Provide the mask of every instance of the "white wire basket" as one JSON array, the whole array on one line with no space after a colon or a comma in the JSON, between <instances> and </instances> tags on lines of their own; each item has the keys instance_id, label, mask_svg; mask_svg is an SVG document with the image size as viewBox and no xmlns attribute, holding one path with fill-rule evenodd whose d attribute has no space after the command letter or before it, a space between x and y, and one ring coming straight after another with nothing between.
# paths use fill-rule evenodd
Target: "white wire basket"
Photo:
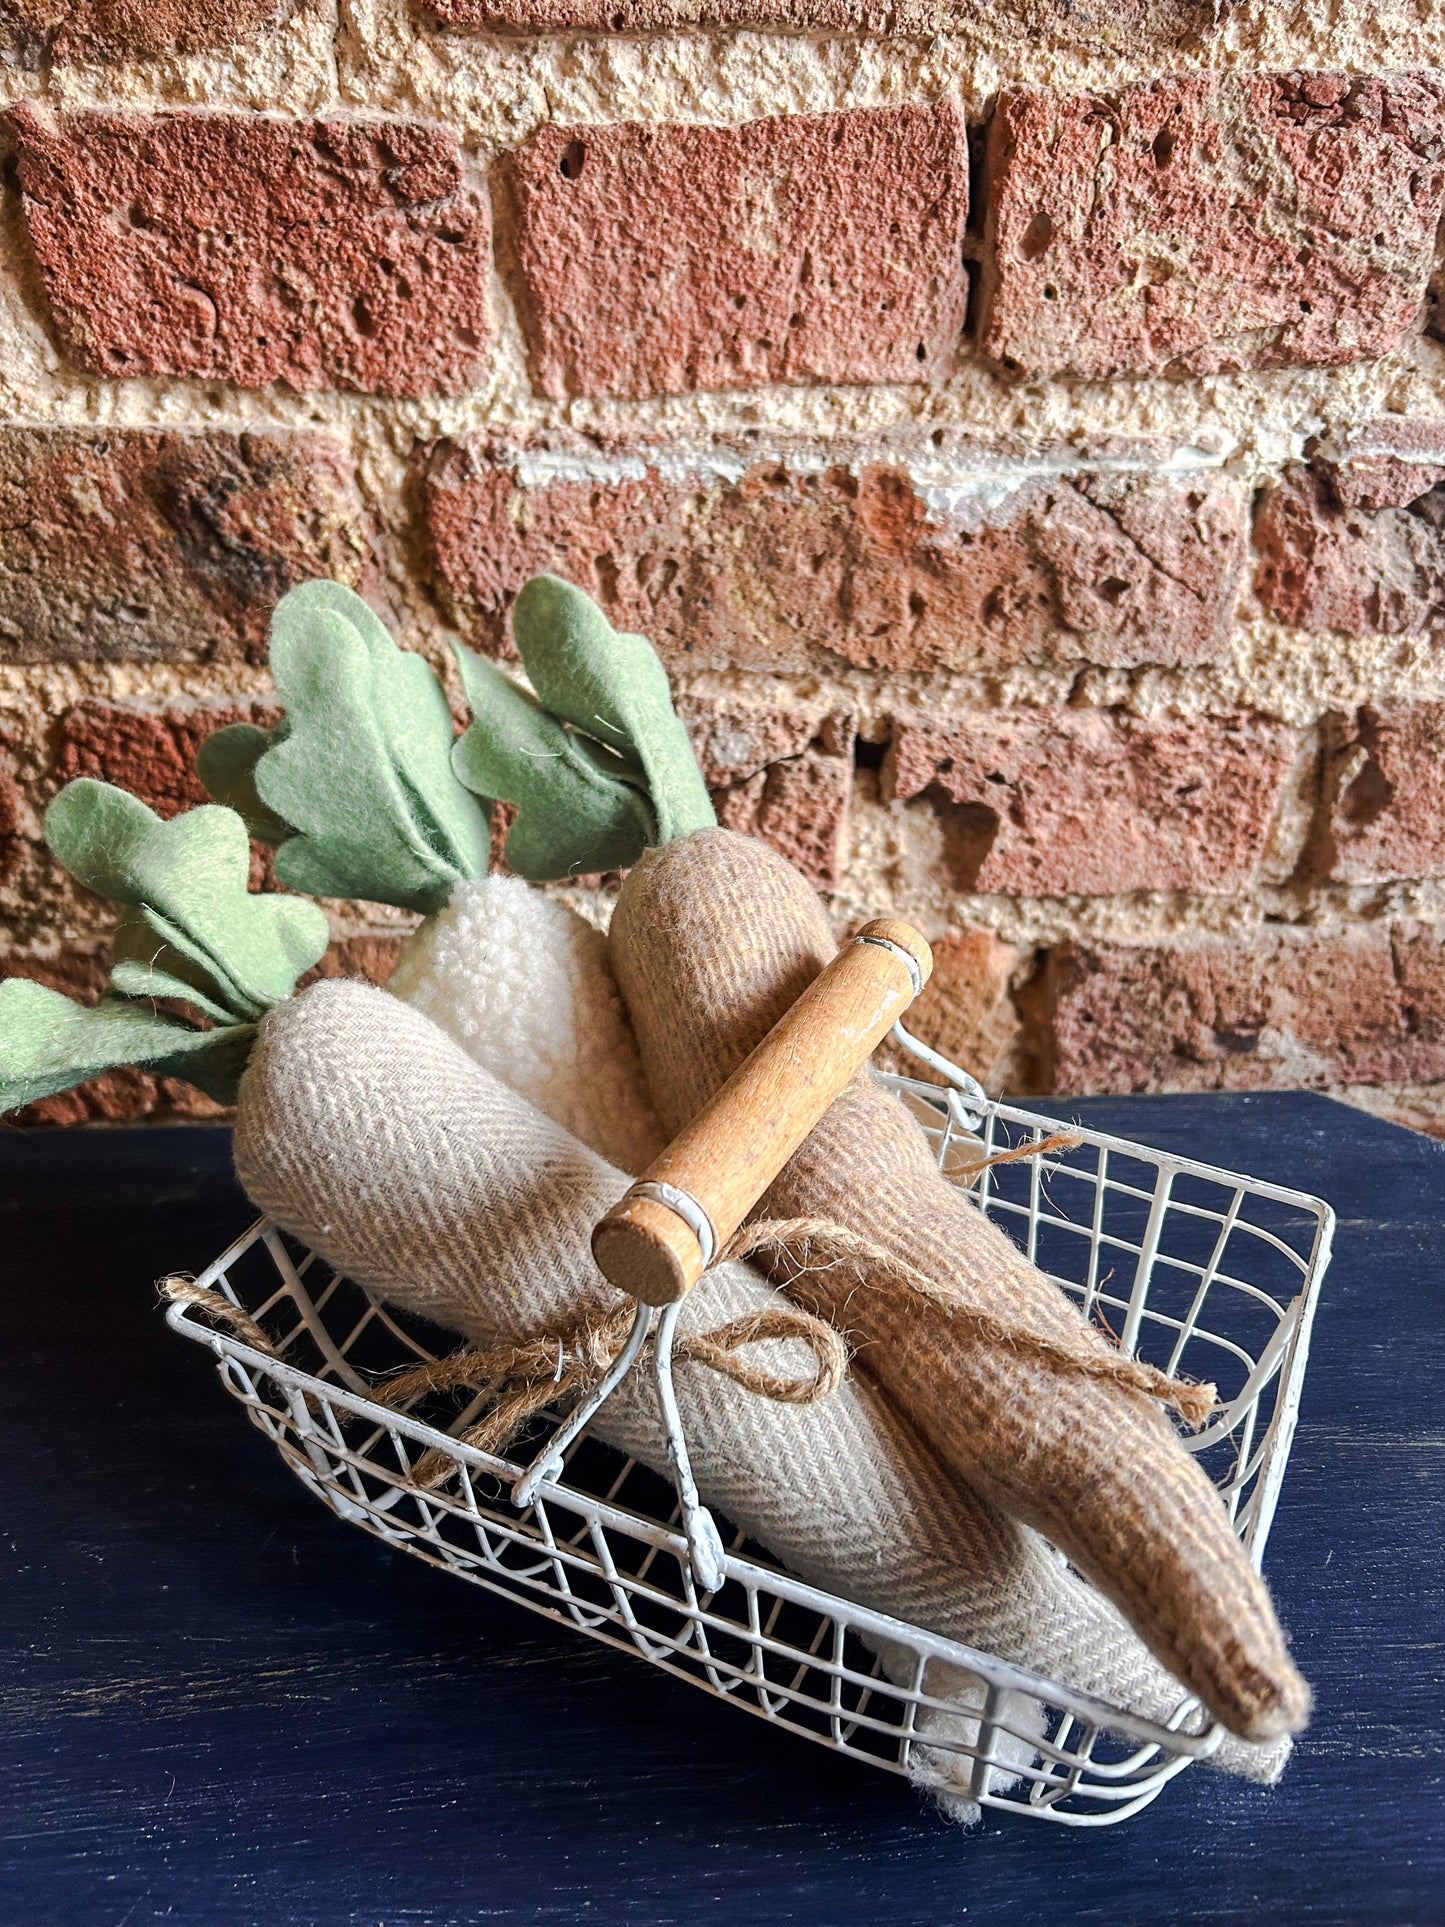
<instances>
[{"instance_id":1,"label":"white wire basket","mask_svg":"<svg viewBox=\"0 0 1445 1927\"><path fill-rule=\"evenodd\" d=\"M760 1549L732 1533L721 1590L697 1593L670 1483L585 1432L567 1454L564 1472L520 1512L509 1500L513 1483L556 1427L545 1417L502 1459L456 1441L479 1410L433 1393L400 1410L372 1396L378 1377L438 1356L439 1332L375 1304L350 1281L263 1220L227 1249L198 1280L255 1319L274 1348L273 1356L218 1328L197 1304L172 1303L172 1327L212 1349L221 1378L300 1480L341 1517L420 1558L641 1659L775 1725L883 1770L917 1774L925 1753L960 1755L954 1783L980 1805L1078 1827L1115 1824L1150 1804L1169 1780L1218 1745L1221 1735L1190 1696L1160 1725L789 1577ZM1329 1255L1335 1215L1320 1199L1087 1129L1076 1148L979 1169L983 1157L1056 1133L1059 1122L999 1101L899 1028L899 1041L945 1083L879 1072L924 1123L943 1169L1131 1354L1218 1386L1222 1408L1188 1443L1212 1474L1255 1566L1262 1557L1292 1442L1315 1302ZM923 1690L931 1660L971 1671L981 1684L977 1720ZM417 1482L421 1459L445 1453L450 1476ZM870 1647L890 1645L890 1678ZM1043 1733L1022 1706L1043 1705Z\"/></svg>"}]
</instances>

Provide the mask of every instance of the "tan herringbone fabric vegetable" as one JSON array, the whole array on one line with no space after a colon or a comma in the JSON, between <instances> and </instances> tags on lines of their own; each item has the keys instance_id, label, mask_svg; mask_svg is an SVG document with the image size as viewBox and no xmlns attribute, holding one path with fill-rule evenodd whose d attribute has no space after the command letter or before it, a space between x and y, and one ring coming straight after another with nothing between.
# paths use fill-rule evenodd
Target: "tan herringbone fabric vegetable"
<instances>
[{"instance_id":1,"label":"tan herringbone fabric vegetable","mask_svg":"<svg viewBox=\"0 0 1445 1927\"><path fill-rule=\"evenodd\" d=\"M1217 1494L1161 1409L1140 1395L975 1337L935 1300L867 1280L866 1267L844 1265L812 1270L799 1284L858 1346L858 1366L884 1388L949 1464L1006 1512L1041 1530L1117 1603L1160 1659L1192 1688L1227 1727L1251 1740L1297 1731L1308 1715L1310 1693L1291 1661L1264 1585L1250 1567ZM813 891L785 860L757 841L723 830L703 830L644 856L624 885L611 927L612 960L663 1126L673 1133L695 1115L836 951L827 920ZM830 1219L928 1275L963 1307L992 1311L1035 1333L1076 1346L1086 1326L1071 1302L938 1171L925 1137L901 1104L863 1073L834 1104L761 1203L759 1217Z\"/></svg>"},{"instance_id":2,"label":"tan herringbone fabric vegetable","mask_svg":"<svg viewBox=\"0 0 1445 1927\"><path fill-rule=\"evenodd\" d=\"M322 983L267 1016L241 1089L235 1136L237 1174L256 1204L375 1294L483 1343L530 1337L623 1301L597 1274L588 1248L591 1227L628 1181L482 1069L424 1016L364 984ZM771 1403L696 1363L680 1363L676 1383L695 1470L702 1493L803 1579L983 1649L1151 1718L1167 1718L1182 1692L1099 1597L1069 1574L1045 1545L951 1480L873 1386L852 1380L812 1407ZM666 1458L650 1380L634 1376L604 1410L598 1429L622 1450L662 1470ZM732 1263L709 1274L685 1310L684 1327L700 1331L777 1300L750 1268ZM1281 1756L1234 1746L1217 1761L1254 1778L1274 1778ZM761 1362L782 1373L808 1374L808 1350L777 1341L754 1348ZM977 1681L939 1673L927 1686L965 1710L977 1703ZM942 1753L921 1760L919 1778L945 1792L963 1775ZM1037 1709L1022 1700L1011 1711L1019 1730L1032 1733Z\"/></svg>"}]
</instances>

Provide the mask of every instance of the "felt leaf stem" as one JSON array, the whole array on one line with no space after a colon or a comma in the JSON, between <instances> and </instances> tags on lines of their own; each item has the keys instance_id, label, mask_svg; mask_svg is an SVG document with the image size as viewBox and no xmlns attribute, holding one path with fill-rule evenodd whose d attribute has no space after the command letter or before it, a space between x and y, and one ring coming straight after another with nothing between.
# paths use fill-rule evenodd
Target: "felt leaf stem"
<instances>
[{"instance_id":1,"label":"felt leaf stem","mask_svg":"<svg viewBox=\"0 0 1445 1927\"><path fill-rule=\"evenodd\" d=\"M238 723L221 728L203 740L195 757L195 774L212 800L234 809L240 815L253 839L275 846L294 834L291 826L262 802L256 787L255 772L261 757L285 732L285 719L274 732L251 723Z\"/></svg>"},{"instance_id":2,"label":"felt leaf stem","mask_svg":"<svg viewBox=\"0 0 1445 1927\"><path fill-rule=\"evenodd\" d=\"M453 749L453 766L462 781L479 794L501 799L519 808L505 845L506 863L520 877L543 880L629 866L655 838L655 819L646 795L614 757L617 770L607 768L606 753L570 729L489 661L458 645L457 654L467 696L476 719Z\"/></svg>"},{"instance_id":3,"label":"felt leaf stem","mask_svg":"<svg viewBox=\"0 0 1445 1927\"><path fill-rule=\"evenodd\" d=\"M298 975L320 959L329 939L328 921L319 907L287 896L249 894L249 841L244 821L231 809L209 804L166 821L129 793L92 779L80 779L59 792L46 814L45 835L55 855L79 882L125 908L114 938L110 994L90 1008L21 977L0 984L0 1113L46 1097L119 1065L140 1065L159 1075L180 1075L220 1101L233 1100L261 1015L290 994ZM209 1020L209 1027L153 1007L156 1000L177 1000Z\"/></svg>"},{"instance_id":4,"label":"felt leaf stem","mask_svg":"<svg viewBox=\"0 0 1445 1927\"><path fill-rule=\"evenodd\" d=\"M520 592L513 616L514 637L534 690L545 709L610 750L650 799L661 843L715 823L715 815L685 729L673 708L667 675L647 639L614 630L596 604L582 591L553 575L538 575Z\"/></svg>"}]
</instances>

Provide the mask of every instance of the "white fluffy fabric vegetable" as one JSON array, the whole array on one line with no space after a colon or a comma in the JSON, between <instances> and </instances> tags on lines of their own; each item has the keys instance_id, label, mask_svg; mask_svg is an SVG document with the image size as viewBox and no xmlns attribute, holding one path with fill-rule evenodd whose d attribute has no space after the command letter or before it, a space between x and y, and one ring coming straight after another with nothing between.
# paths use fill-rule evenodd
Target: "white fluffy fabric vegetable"
<instances>
[{"instance_id":1,"label":"white fluffy fabric vegetable","mask_svg":"<svg viewBox=\"0 0 1445 1927\"><path fill-rule=\"evenodd\" d=\"M635 1176L664 1142L647 1093L638 1053L611 975L605 937L580 915L517 878L494 876L458 883L446 908L426 920L407 941L386 988L439 1025L470 1057L613 1165Z\"/></svg>"}]
</instances>

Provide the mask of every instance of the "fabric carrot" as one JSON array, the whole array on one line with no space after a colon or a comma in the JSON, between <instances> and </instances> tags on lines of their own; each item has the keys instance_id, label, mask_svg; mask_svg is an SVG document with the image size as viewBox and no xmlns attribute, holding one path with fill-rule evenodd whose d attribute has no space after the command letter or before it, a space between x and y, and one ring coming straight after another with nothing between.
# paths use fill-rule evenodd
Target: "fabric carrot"
<instances>
[{"instance_id":1,"label":"fabric carrot","mask_svg":"<svg viewBox=\"0 0 1445 1927\"><path fill-rule=\"evenodd\" d=\"M1217 1493L1158 1405L1136 1392L1069 1368L1044 1352L983 1339L969 1315L983 1313L1066 1352L1106 1354L1107 1343L1048 1279L939 1172L925 1137L902 1105L864 1074L838 1099L776 1182L757 1215L783 1220L822 1220L844 1227L895 1263L837 1262L809 1268L781 1258L774 1274L824 1310L856 1343L860 1368L891 1394L950 1466L1005 1511L1042 1531L1121 1608L1164 1664L1190 1686L1227 1728L1260 1741L1298 1730L1309 1713L1309 1691L1291 1661L1264 1584L1250 1566ZM714 827L647 853L626 879L611 925L611 955L663 1127L671 1133L698 1112L837 949L817 896L785 860L759 842ZM925 1275L932 1293L898 1286L900 1267Z\"/></svg>"}]
</instances>

